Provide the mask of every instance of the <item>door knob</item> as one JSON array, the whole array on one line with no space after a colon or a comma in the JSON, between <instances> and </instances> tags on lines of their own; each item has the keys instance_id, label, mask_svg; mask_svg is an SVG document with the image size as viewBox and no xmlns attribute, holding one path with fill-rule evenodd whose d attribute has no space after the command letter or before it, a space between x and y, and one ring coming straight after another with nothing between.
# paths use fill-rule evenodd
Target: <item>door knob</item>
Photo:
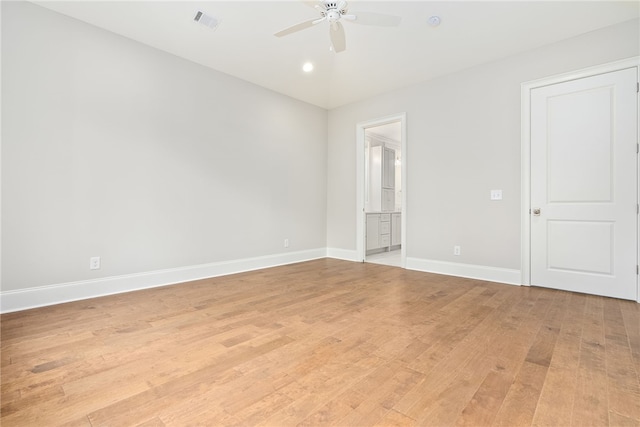
<instances>
[{"instance_id":1,"label":"door knob","mask_svg":"<svg viewBox=\"0 0 640 427\"><path fill-rule=\"evenodd\" d=\"M532 211L533 215L536 216L540 216L541 212L541 209L539 208L533 208Z\"/></svg>"}]
</instances>

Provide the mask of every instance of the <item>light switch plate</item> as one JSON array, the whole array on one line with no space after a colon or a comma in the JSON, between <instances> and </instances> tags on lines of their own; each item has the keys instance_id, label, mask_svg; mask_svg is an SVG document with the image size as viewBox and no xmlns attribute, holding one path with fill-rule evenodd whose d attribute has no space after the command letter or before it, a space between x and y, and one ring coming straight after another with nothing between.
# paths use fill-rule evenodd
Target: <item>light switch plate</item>
<instances>
[{"instance_id":1,"label":"light switch plate","mask_svg":"<svg viewBox=\"0 0 640 427\"><path fill-rule=\"evenodd\" d=\"M490 195L490 199L493 200L502 200L502 190L491 190Z\"/></svg>"}]
</instances>

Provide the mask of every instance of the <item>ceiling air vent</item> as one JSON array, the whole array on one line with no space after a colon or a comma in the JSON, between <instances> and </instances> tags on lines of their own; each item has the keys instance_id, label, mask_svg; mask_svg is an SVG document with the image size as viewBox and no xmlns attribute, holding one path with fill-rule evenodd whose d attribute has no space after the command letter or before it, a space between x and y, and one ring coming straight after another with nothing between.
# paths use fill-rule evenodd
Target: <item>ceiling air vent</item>
<instances>
[{"instance_id":1,"label":"ceiling air vent","mask_svg":"<svg viewBox=\"0 0 640 427\"><path fill-rule=\"evenodd\" d=\"M219 25L219 21L217 18L207 14L201 11L198 11L193 20L203 25L215 30L218 26Z\"/></svg>"}]
</instances>

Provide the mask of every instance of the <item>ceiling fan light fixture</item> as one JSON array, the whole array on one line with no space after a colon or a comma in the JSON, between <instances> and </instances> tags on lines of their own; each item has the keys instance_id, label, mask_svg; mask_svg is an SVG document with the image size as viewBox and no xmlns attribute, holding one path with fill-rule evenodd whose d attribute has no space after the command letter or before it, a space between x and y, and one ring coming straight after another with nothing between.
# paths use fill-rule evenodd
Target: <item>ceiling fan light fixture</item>
<instances>
[{"instance_id":1,"label":"ceiling fan light fixture","mask_svg":"<svg viewBox=\"0 0 640 427\"><path fill-rule=\"evenodd\" d=\"M282 37L311 27L324 21L329 24L329 33L331 44L331 51L338 53L346 50L345 32L341 20L348 22L360 24L386 27L399 26L402 17L376 13L366 12L361 12L353 14L348 14L347 4L346 0L335 1L327 0L317 0L319 4L315 4L315 9L321 14L320 18L310 19L291 26L275 33L275 37ZM311 5L312 1L306 0L305 4Z\"/></svg>"}]
</instances>

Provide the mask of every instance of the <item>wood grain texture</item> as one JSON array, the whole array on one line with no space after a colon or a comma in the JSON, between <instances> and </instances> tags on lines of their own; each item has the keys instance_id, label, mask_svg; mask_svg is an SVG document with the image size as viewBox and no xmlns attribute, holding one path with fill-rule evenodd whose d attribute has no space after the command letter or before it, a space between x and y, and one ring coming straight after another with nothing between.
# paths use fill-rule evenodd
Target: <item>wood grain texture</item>
<instances>
[{"instance_id":1,"label":"wood grain texture","mask_svg":"<svg viewBox=\"0 0 640 427\"><path fill-rule=\"evenodd\" d=\"M349 426L489 426L493 425L530 426L640 425L640 305L632 302L545 289L510 286L469 279L416 272L387 266L325 259L2 315L1 320L1 392L0 421L3 426L174 426L197 425L261 426L322 425Z\"/></svg>"}]
</instances>

